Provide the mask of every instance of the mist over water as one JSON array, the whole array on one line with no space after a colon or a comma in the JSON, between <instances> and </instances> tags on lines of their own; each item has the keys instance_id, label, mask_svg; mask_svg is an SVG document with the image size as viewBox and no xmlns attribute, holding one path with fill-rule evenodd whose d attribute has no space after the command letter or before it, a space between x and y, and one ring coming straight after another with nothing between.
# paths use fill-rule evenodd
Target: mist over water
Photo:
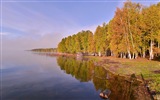
<instances>
[{"instance_id":1,"label":"mist over water","mask_svg":"<svg viewBox=\"0 0 160 100\"><path fill-rule=\"evenodd\" d=\"M21 51L23 52L15 52L4 54L3 53L3 58L2 77L3 77L2 82L2 98L6 100L12 99L13 100L29 100L27 99L33 100L37 99L39 100L50 99L55 100L70 98L70 99L75 98L88 98L88 94L91 97L89 98L98 97L95 90L94 92L94 87L92 83L91 82L87 83L82 83L77 80L70 75L66 75L63 71L61 71L59 65L58 67L56 57L52 57L42 56L35 54L31 53L33 52ZM79 91L83 91L83 92L79 94L77 92ZM88 88L88 90L85 89ZM72 93L73 91L74 95Z\"/></svg>"},{"instance_id":2,"label":"mist over water","mask_svg":"<svg viewBox=\"0 0 160 100\"><path fill-rule=\"evenodd\" d=\"M94 66L93 62L89 61L79 60L77 60L73 58L57 57L53 57L47 56L40 54L36 54L32 52L26 51L13 51L15 52L11 52L3 53L3 66L1 70L2 70L2 85L1 92L2 90L2 95L1 95L3 100L76 100L83 100L81 99L90 100L102 100L99 96L100 91L107 89L110 89L112 92L110 96L111 100L116 100L117 98L122 99L128 100L132 97L134 99L132 93L133 95L133 91L134 90L130 89L130 85L124 81L123 82L123 78L119 78L114 76L112 76L112 74L106 72L102 67L98 66ZM126 93L130 93L127 91L131 91L131 93L122 96L121 93L125 94ZM122 87L125 86L125 89ZM109 80L106 78L110 78Z\"/></svg>"}]
</instances>

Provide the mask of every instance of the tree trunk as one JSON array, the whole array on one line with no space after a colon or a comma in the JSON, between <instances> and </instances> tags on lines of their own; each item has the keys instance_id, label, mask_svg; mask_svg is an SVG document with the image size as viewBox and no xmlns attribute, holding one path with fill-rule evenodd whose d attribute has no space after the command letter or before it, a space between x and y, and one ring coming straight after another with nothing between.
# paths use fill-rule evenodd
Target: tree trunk
<instances>
[{"instance_id":1,"label":"tree trunk","mask_svg":"<svg viewBox=\"0 0 160 100\"><path fill-rule=\"evenodd\" d=\"M160 53L159 48L160 50L160 43L158 41L158 57Z\"/></svg>"},{"instance_id":2,"label":"tree trunk","mask_svg":"<svg viewBox=\"0 0 160 100\"><path fill-rule=\"evenodd\" d=\"M133 36L131 30L131 25L129 19L130 21L129 17L130 18L129 12L126 14L128 14L127 21L128 27L128 31L130 35L131 43L133 48L133 52L134 52L135 52L135 48L133 40ZM133 54L132 60L133 58L134 60L134 53Z\"/></svg>"},{"instance_id":3,"label":"tree trunk","mask_svg":"<svg viewBox=\"0 0 160 100\"><path fill-rule=\"evenodd\" d=\"M115 56L113 54L113 51L111 51L111 56Z\"/></svg>"},{"instance_id":4,"label":"tree trunk","mask_svg":"<svg viewBox=\"0 0 160 100\"><path fill-rule=\"evenodd\" d=\"M128 58L131 59L131 54L129 50L128 51Z\"/></svg>"},{"instance_id":5,"label":"tree trunk","mask_svg":"<svg viewBox=\"0 0 160 100\"><path fill-rule=\"evenodd\" d=\"M153 41L151 39L150 46L150 58L148 59L152 60L154 58L153 51Z\"/></svg>"},{"instance_id":6,"label":"tree trunk","mask_svg":"<svg viewBox=\"0 0 160 100\"><path fill-rule=\"evenodd\" d=\"M142 56L144 59L146 55L145 51L145 48L146 47L142 48Z\"/></svg>"},{"instance_id":7,"label":"tree trunk","mask_svg":"<svg viewBox=\"0 0 160 100\"><path fill-rule=\"evenodd\" d=\"M124 53L123 56L123 58L126 58L126 53Z\"/></svg>"},{"instance_id":8,"label":"tree trunk","mask_svg":"<svg viewBox=\"0 0 160 100\"><path fill-rule=\"evenodd\" d=\"M101 52L99 51L98 55L101 56Z\"/></svg>"},{"instance_id":9,"label":"tree trunk","mask_svg":"<svg viewBox=\"0 0 160 100\"><path fill-rule=\"evenodd\" d=\"M121 59L123 57L123 53L121 51L120 55Z\"/></svg>"},{"instance_id":10,"label":"tree trunk","mask_svg":"<svg viewBox=\"0 0 160 100\"><path fill-rule=\"evenodd\" d=\"M138 53L135 54L135 59L139 58L138 57Z\"/></svg>"},{"instance_id":11,"label":"tree trunk","mask_svg":"<svg viewBox=\"0 0 160 100\"><path fill-rule=\"evenodd\" d=\"M143 58L145 58L146 54L145 55L145 51L143 51Z\"/></svg>"}]
</instances>

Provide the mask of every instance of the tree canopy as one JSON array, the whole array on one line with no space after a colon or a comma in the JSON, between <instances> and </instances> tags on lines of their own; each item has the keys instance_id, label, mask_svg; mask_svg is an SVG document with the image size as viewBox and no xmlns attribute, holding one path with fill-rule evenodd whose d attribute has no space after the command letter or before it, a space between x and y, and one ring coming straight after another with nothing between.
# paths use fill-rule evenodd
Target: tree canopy
<instances>
[{"instance_id":1,"label":"tree canopy","mask_svg":"<svg viewBox=\"0 0 160 100\"><path fill-rule=\"evenodd\" d=\"M153 59L156 57L160 57L160 3L154 4L147 7L142 5L143 4L131 2L132 1L128 0L124 3L123 7L119 8L116 9L114 17L112 18L108 24L104 23L100 26L101 25L97 26L96 30L93 34L90 30L78 32L77 34L63 38L59 44L58 45L58 52L69 53L75 53L79 52L88 53L96 53L100 56L104 55L105 56L109 54L110 56L114 56L124 58L135 59L138 57L148 57L149 59Z\"/></svg>"}]
</instances>

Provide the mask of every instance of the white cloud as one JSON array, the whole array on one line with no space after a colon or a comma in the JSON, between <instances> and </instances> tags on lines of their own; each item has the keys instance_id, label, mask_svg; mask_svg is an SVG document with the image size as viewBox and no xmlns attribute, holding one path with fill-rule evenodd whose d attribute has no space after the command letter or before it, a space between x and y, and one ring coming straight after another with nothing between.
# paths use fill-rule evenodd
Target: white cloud
<instances>
[{"instance_id":1,"label":"white cloud","mask_svg":"<svg viewBox=\"0 0 160 100\"><path fill-rule=\"evenodd\" d=\"M7 32L0 32L0 35L9 35L11 33Z\"/></svg>"},{"instance_id":2,"label":"white cloud","mask_svg":"<svg viewBox=\"0 0 160 100\"><path fill-rule=\"evenodd\" d=\"M62 35L63 34L46 34L42 36L34 39L34 38L29 37L31 36L26 37L16 38L12 39L14 38L9 38L6 36L3 37L2 42L2 49L5 53L5 51L20 50L27 50L35 48L54 48L58 46L56 45L60 42Z\"/></svg>"},{"instance_id":3,"label":"white cloud","mask_svg":"<svg viewBox=\"0 0 160 100\"><path fill-rule=\"evenodd\" d=\"M78 25L72 20L71 16L69 16L63 15L64 13L60 11L60 10L56 8L51 10L53 14L54 11L61 13L62 15L58 16L54 15L50 16L44 14L44 12L37 11L36 9L32 9L20 3L4 3L3 6L3 22L1 27L3 28L12 29L10 30L3 30L8 32L4 32L0 34L3 35L4 35L2 40L3 46L2 44L3 51L10 50L19 49L23 50L35 48L58 47L57 46L64 34L69 32L69 30L67 26L77 27ZM16 36L17 34L18 33L14 32L14 30L24 33L24 34L17 37L12 37L12 38L8 35L12 35ZM66 17L60 18L62 20L60 20L55 17L60 17L64 16ZM19 33L18 34L22 34L20 33ZM12 31L13 29L13 33Z\"/></svg>"},{"instance_id":4,"label":"white cloud","mask_svg":"<svg viewBox=\"0 0 160 100\"><path fill-rule=\"evenodd\" d=\"M3 24L2 22L3 27L5 27L9 28L14 29L28 33L30 33L42 35L53 32L57 33L58 32L66 32L67 28L69 28L65 26L71 25L77 27L77 24L72 20L71 16L62 15L64 14L61 10L52 7L52 9L50 13L53 13L49 16L50 15L45 15L44 12L40 12L36 9L32 9L27 6L20 3L4 3L3 6L3 18L2 16ZM61 14L59 15L55 15L54 16L54 12L58 12ZM43 9L43 6L42 7ZM63 18L60 18L61 17Z\"/></svg>"}]
</instances>

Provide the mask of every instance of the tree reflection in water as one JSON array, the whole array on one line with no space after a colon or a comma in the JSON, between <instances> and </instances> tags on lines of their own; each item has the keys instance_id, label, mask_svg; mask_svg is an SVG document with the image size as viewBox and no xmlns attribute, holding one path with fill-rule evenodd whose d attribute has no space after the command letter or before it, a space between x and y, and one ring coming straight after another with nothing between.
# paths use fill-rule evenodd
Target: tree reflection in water
<instances>
[{"instance_id":1,"label":"tree reflection in water","mask_svg":"<svg viewBox=\"0 0 160 100\"><path fill-rule=\"evenodd\" d=\"M90 81L93 83L96 90L102 91L106 89L108 89L112 92L110 96L109 96L111 100L134 100L138 98L139 98L137 92L136 94L136 90L138 90L138 87L140 83L136 81L132 83L132 82L125 80L125 77L122 77L114 75L111 73L110 73L103 69L105 68L99 66L95 66L93 62L92 61L88 61L82 60L82 61L74 59L75 58L63 57L58 57L57 60L58 65L60 66L61 70L64 70L66 74L71 74L73 78L74 77L81 82L86 82Z\"/></svg>"}]
</instances>

